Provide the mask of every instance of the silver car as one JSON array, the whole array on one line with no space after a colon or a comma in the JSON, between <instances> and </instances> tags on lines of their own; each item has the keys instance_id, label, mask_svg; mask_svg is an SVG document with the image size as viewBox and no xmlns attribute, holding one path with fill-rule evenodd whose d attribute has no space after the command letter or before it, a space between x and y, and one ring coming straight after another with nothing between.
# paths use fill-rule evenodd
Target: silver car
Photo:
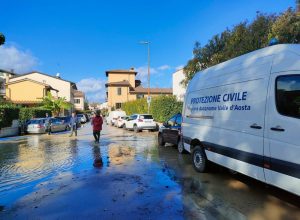
<instances>
[{"instance_id":1,"label":"silver car","mask_svg":"<svg viewBox=\"0 0 300 220\"><path fill-rule=\"evenodd\" d=\"M63 131L67 130L67 126L62 120L55 118L36 118L38 119L33 119L29 121L27 128L27 133L44 133L48 132L48 128L50 128L50 131L53 132ZM50 122L50 127L49 125Z\"/></svg>"},{"instance_id":2,"label":"silver car","mask_svg":"<svg viewBox=\"0 0 300 220\"><path fill-rule=\"evenodd\" d=\"M28 123L27 128L27 133L45 133L46 131L46 121L48 121L44 118L39 118L35 119L31 119Z\"/></svg>"}]
</instances>

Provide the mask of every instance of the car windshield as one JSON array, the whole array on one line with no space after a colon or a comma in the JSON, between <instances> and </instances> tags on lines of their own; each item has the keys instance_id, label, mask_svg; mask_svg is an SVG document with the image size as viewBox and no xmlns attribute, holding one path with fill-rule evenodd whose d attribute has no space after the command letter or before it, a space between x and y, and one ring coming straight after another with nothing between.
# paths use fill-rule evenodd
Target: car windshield
<instances>
[{"instance_id":1,"label":"car windshield","mask_svg":"<svg viewBox=\"0 0 300 220\"><path fill-rule=\"evenodd\" d=\"M83 115L77 115L77 117L83 117Z\"/></svg>"},{"instance_id":2,"label":"car windshield","mask_svg":"<svg viewBox=\"0 0 300 220\"><path fill-rule=\"evenodd\" d=\"M143 119L153 119L152 115L141 115L140 118Z\"/></svg>"}]
</instances>

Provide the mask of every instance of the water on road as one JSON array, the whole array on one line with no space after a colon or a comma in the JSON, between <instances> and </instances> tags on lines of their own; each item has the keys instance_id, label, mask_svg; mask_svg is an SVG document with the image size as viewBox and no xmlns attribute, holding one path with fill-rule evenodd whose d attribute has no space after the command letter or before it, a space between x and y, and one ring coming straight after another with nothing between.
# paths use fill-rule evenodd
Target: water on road
<instances>
[{"instance_id":1,"label":"water on road","mask_svg":"<svg viewBox=\"0 0 300 220\"><path fill-rule=\"evenodd\" d=\"M212 166L208 173L200 174L195 172L192 166L189 154L180 155L173 146L159 147L156 140L156 133L147 132L135 133L111 127L104 127L101 137L100 145L94 144L91 133L91 127L87 125L78 131L78 137L69 137L67 133L59 133L51 135L33 135L0 140L0 219L15 219L34 218L53 219L62 218L67 219L80 218L125 219L252 219L300 219L299 198L276 188L268 187L261 183L241 175L234 175L218 166Z\"/></svg>"}]
</instances>

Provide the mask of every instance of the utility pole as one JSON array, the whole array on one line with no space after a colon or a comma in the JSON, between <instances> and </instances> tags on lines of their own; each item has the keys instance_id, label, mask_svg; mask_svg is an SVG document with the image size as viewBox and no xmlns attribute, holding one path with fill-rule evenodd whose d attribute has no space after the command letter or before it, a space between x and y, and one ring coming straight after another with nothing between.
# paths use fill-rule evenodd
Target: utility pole
<instances>
[{"instance_id":1,"label":"utility pole","mask_svg":"<svg viewBox=\"0 0 300 220\"><path fill-rule=\"evenodd\" d=\"M140 44L147 44L148 54L148 95L147 99L148 109L148 115L150 111L151 96L150 98L150 42L148 41L141 41Z\"/></svg>"}]
</instances>

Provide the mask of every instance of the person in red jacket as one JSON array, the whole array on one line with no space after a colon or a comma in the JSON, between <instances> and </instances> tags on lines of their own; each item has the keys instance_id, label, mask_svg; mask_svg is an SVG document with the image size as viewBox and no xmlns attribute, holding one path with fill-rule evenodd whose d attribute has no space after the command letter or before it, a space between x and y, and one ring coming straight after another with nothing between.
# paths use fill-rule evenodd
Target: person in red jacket
<instances>
[{"instance_id":1,"label":"person in red jacket","mask_svg":"<svg viewBox=\"0 0 300 220\"><path fill-rule=\"evenodd\" d=\"M95 117L93 117L92 122L91 121L93 128L93 135L95 139L95 143L99 143L100 135L100 133L102 129L103 120L101 116L100 115L100 110L97 110L96 113Z\"/></svg>"}]
</instances>

